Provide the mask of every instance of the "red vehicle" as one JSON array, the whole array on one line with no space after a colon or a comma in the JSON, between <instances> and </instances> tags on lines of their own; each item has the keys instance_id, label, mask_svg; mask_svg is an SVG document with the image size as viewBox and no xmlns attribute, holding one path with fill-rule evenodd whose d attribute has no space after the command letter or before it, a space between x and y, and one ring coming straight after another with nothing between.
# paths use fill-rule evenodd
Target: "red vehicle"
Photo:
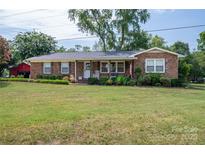
<instances>
[{"instance_id":1,"label":"red vehicle","mask_svg":"<svg viewBox=\"0 0 205 154\"><path fill-rule=\"evenodd\" d=\"M10 76L14 76L17 77L19 75L23 75L25 79L26 78L29 78L30 72L30 64L26 63L22 62L24 63L21 63L18 65L10 68Z\"/></svg>"}]
</instances>

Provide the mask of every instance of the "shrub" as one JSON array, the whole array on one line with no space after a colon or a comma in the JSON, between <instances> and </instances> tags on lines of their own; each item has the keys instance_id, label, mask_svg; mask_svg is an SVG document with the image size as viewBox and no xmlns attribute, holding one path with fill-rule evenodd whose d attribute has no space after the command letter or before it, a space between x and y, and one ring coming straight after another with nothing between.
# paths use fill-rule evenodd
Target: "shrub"
<instances>
[{"instance_id":1,"label":"shrub","mask_svg":"<svg viewBox=\"0 0 205 154\"><path fill-rule=\"evenodd\" d=\"M185 82L183 79L171 79L171 86L174 87L183 87Z\"/></svg>"},{"instance_id":2,"label":"shrub","mask_svg":"<svg viewBox=\"0 0 205 154\"><path fill-rule=\"evenodd\" d=\"M40 74L42 75L37 75L37 79L47 79L54 80L58 79L59 80L63 79L63 76L61 75L50 75Z\"/></svg>"},{"instance_id":3,"label":"shrub","mask_svg":"<svg viewBox=\"0 0 205 154\"><path fill-rule=\"evenodd\" d=\"M142 72L142 69L140 67L136 67L134 72L135 72L136 77L137 79L141 76Z\"/></svg>"},{"instance_id":4,"label":"shrub","mask_svg":"<svg viewBox=\"0 0 205 154\"><path fill-rule=\"evenodd\" d=\"M32 79L20 78L0 78L0 81L16 81L23 82L27 82Z\"/></svg>"},{"instance_id":5,"label":"shrub","mask_svg":"<svg viewBox=\"0 0 205 154\"><path fill-rule=\"evenodd\" d=\"M162 86L167 87L171 87L171 80L170 79L165 77L161 77L160 80L160 84L161 82Z\"/></svg>"},{"instance_id":6,"label":"shrub","mask_svg":"<svg viewBox=\"0 0 205 154\"><path fill-rule=\"evenodd\" d=\"M108 79L106 82L106 85L112 85L113 84L113 80L112 79Z\"/></svg>"},{"instance_id":7,"label":"shrub","mask_svg":"<svg viewBox=\"0 0 205 154\"><path fill-rule=\"evenodd\" d=\"M156 83L155 86L160 87L161 85L161 83Z\"/></svg>"},{"instance_id":8,"label":"shrub","mask_svg":"<svg viewBox=\"0 0 205 154\"><path fill-rule=\"evenodd\" d=\"M41 83L45 83L60 84L69 84L69 81L63 80L55 80L41 79L35 79L37 80L32 79L20 78L0 78L0 81L13 81L24 82L28 82Z\"/></svg>"},{"instance_id":9,"label":"shrub","mask_svg":"<svg viewBox=\"0 0 205 154\"><path fill-rule=\"evenodd\" d=\"M99 81L97 78L91 77L89 78L88 79L88 84L92 85L97 84L98 84L98 80Z\"/></svg>"},{"instance_id":10,"label":"shrub","mask_svg":"<svg viewBox=\"0 0 205 154\"><path fill-rule=\"evenodd\" d=\"M128 85L129 80L130 82L130 77L124 77L123 80L123 85Z\"/></svg>"},{"instance_id":11,"label":"shrub","mask_svg":"<svg viewBox=\"0 0 205 154\"><path fill-rule=\"evenodd\" d=\"M56 80L58 79L54 80L48 80L44 79L40 79L35 81L38 83L45 83L58 84L69 84L69 81L63 80Z\"/></svg>"},{"instance_id":12,"label":"shrub","mask_svg":"<svg viewBox=\"0 0 205 154\"><path fill-rule=\"evenodd\" d=\"M115 81L116 85L122 85L124 80L125 80L125 77L123 76L117 76Z\"/></svg>"},{"instance_id":13,"label":"shrub","mask_svg":"<svg viewBox=\"0 0 205 154\"><path fill-rule=\"evenodd\" d=\"M127 85L131 86L135 86L136 84L136 80L131 79L131 80L128 81Z\"/></svg>"},{"instance_id":14,"label":"shrub","mask_svg":"<svg viewBox=\"0 0 205 154\"><path fill-rule=\"evenodd\" d=\"M144 78L141 76L137 79L136 84L138 86L142 86L144 82Z\"/></svg>"},{"instance_id":15,"label":"shrub","mask_svg":"<svg viewBox=\"0 0 205 154\"><path fill-rule=\"evenodd\" d=\"M151 85L153 85L153 87L156 83L160 83L160 79L161 75L157 73L152 73L154 74L149 74L151 78Z\"/></svg>"},{"instance_id":16,"label":"shrub","mask_svg":"<svg viewBox=\"0 0 205 154\"><path fill-rule=\"evenodd\" d=\"M109 78L112 80L112 84L115 85L116 83L116 78L117 77L113 76Z\"/></svg>"},{"instance_id":17,"label":"shrub","mask_svg":"<svg viewBox=\"0 0 205 154\"><path fill-rule=\"evenodd\" d=\"M24 78L24 75L18 75L17 78Z\"/></svg>"},{"instance_id":18,"label":"shrub","mask_svg":"<svg viewBox=\"0 0 205 154\"><path fill-rule=\"evenodd\" d=\"M65 76L64 75L63 80L65 80L69 81L71 79L67 76Z\"/></svg>"},{"instance_id":19,"label":"shrub","mask_svg":"<svg viewBox=\"0 0 205 154\"><path fill-rule=\"evenodd\" d=\"M146 74L143 78L143 85L151 85L152 81L151 83L151 76L147 74L147 76Z\"/></svg>"},{"instance_id":20,"label":"shrub","mask_svg":"<svg viewBox=\"0 0 205 154\"><path fill-rule=\"evenodd\" d=\"M101 77L99 80L99 84L102 85L106 85L106 83L108 79L107 77Z\"/></svg>"}]
</instances>

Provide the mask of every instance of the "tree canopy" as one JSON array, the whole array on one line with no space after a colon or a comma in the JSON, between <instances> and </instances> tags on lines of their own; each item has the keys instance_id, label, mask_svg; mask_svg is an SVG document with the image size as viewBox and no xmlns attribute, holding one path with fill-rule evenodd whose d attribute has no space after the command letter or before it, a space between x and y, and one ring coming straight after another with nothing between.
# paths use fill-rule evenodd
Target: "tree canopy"
<instances>
[{"instance_id":1,"label":"tree canopy","mask_svg":"<svg viewBox=\"0 0 205 154\"><path fill-rule=\"evenodd\" d=\"M68 11L68 16L70 20L76 22L78 27L81 32L89 34L98 36L99 38L99 44L102 45L102 49L105 51L110 50L125 50L129 49L132 50L141 48L147 48L146 40L148 40L148 36L145 32L140 30L140 23L146 23L150 16L150 15L147 10L134 9L124 10L121 9L117 10L110 10L104 9L100 10L95 9L77 10L73 9ZM136 44L137 40L140 42L146 42L142 44L140 43Z\"/></svg>"},{"instance_id":2,"label":"tree canopy","mask_svg":"<svg viewBox=\"0 0 205 154\"><path fill-rule=\"evenodd\" d=\"M7 65L11 58L11 52L10 54L9 44L7 40L1 36L0 37L0 76L2 75L4 68L6 68Z\"/></svg>"},{"instance_id":3,"label":"tree canopy","mask_svg":"<svg viewBox=\"0 0 205 154\"><path fill-rule=\"evenodd\" d=\"M202 31L199 35L199 39L197 39L198 45L197 47L199 51L205 51L205 30L203 33Z\"/></svg>"},{"instance_id":4,"label":"tree canopy","mask_svg":"<svg viewBox=\"0 0 205 154\"><path fill-rule=\"evenodd\" d=\"M47 54L55 51L57 47L56 45L57 43L54 39L54 38L50 36L40 32L33 31L31 32L19 33L15 38L12 44L14 52L17 52L18 56L19 56L21 61L28 58L35 56L37 56Z\"/></svg>"},{"instance_id":5,"label":"tree canopy","mask_svg":"<svg viewBox=\"0 0 205 154\"><path fill-rule=\"evenodd\" d=\"M155 35L155 36L151 38L150 45L150 47L157 47L162 48L166 48L166 43L165 39L157 35Z\"/></svg>"},{"instance_id":6,"label":"tree canopy","mask_svg":"<svg viewBox=\"0 0 205 154\"><path fill-rule=\"evenodd\" d=\"M178 41L174 43L170 48L171 51L181 54L185 55L189 55L190 53L189 49L189 45L190 44L186 43L180 41Z\"/></svg>"}]
</instances>

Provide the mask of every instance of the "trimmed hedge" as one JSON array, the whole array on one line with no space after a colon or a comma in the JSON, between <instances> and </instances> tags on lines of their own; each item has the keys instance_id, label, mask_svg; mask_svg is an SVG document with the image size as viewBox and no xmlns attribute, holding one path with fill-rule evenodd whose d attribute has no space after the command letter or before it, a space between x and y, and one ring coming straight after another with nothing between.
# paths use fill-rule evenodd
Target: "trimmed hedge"
<instances>
[{"instance_id":1,"label":"trimmed hedge","mask_svg":"<svg viewBox=\"0 0 205 154\"><path fill-rule=\"evenodd\" d=\"M64 76L62 75L47 75L43 74L41 75L37 75L37 79L44 79L57 80L55 79L59 80L63 79Z\"/></svg>"},{"instance_id":2,"label":"trimmed hedge","mask_svg":"<svg viewBox=\"0 0 205 154\"><path fill-rule=\"evenodd\" d=\"M0 81L12 81L23 82L27 82L40 83L44 83L59 84L67 84L68 86L69 82L70 81L64 80L54 80L40 79L35 79L37 80L32 79L20 78L0 78Z\"/></svg>"}]
</instances>

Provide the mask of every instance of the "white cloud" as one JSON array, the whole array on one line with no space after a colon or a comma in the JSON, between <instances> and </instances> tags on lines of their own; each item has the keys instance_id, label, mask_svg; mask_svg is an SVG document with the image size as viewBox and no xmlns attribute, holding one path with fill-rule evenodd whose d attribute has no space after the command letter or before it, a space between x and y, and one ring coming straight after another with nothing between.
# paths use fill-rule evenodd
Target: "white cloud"
<instances>
[{"instance_id":1,"label":"white cloud","mask_svg":"<svg viewBox=\"0 0 205 154\"><path fill-rule=\"evenodd\" d=\"M8 34L11 35L15 35L22 30L29 31L33 30L34 29L55 37L58 39L71 38L75 38L85 36L85 35L78 31L78 29L76 25L68 20L68 15L67 10L0 10L1 12L0 21L1 21L0 25L0 29L1 31L2 27L6 28L11 29L12 32Z\"/></svg>"},{"instance_id":2,"label":"white cloud","mask_svg":"<svg viewBox=\"0 0 205 154\"><path fill-rule=\"evenodd\" d=\"M175 12L175 10L173 9L151 9L150 11L154 13L163 14L164 13L171 12Z\"/></svg>"}]
</instances>

